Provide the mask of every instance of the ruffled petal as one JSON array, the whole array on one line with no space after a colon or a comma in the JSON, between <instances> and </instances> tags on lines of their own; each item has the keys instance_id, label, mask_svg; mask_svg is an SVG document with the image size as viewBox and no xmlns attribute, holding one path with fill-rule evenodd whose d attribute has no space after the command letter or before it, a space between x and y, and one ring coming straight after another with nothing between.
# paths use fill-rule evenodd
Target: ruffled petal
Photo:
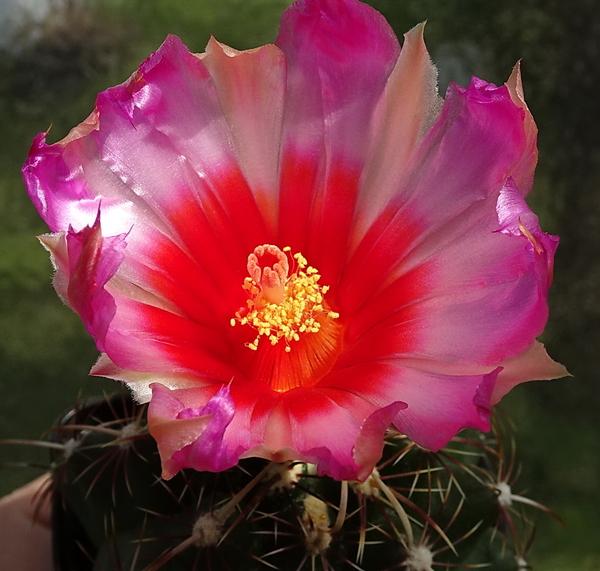
<instances>
[{"instance_id":1,"label":"ruffled petal","mask_svg":"<svg viewBox=\"0 0 600 571\"><path fill-rule=\"evenodd\" d=\"M402 391L408 406L406 410L400 412L394 420L394 424L397 428L423 447L436 451L446 445L452 437L465 428L474 428L486 432L490 430L491 407L491 397L499 370L497 369L486 375L451 377L442 377L426 371L421 374L413 374L413 381Z\"/></svg>"},{"instance_id":2,"label":"ruffled petal","mask_svg":"<svg viewBox=\"0 0 600 571\"><path fill-rule=\"evenodd\" d=\"M88 225L92 224L98 213L98 203L95 199L94 194L88 190L86 182L84 178L73 173L63 156L64 151L61 145L50 146L45 143L47 133L40 133L34 139L26 162L22 170L28 194L42 217L52 232L64 231L71 227L79 230ZM94 128L97 123L95 115L82 124L90 129Z\"/></svg>"},{"instance_id":3,"label":"ruffled petal","mask_svg":"<svg viewBox=\"0 0 600 571\"><path fill-rule=\"evenodd\" d=\"M558 240L541 232L537 219L529 209L510 178L497 194L476 202L463 216L447 223L441 235L433 235L411 254L419 263L411 270L410 256L406 261L407 273L362 306L346 332L350 350L341 357L342 364L394 358L415 358L471 368L480 365L494 368L504 360L523 352L542 331L547 319L547 296L552 274L552 261Z\"/></svg>"},{"instance_id":4,"label":"ruffled petal","mask_svg":"<svg viewBox=\"0 0 600 571\"><path fill-rule=\"evenodd\" d=\"M132 221L143 212L146 218L152 214L143 208L136 210L140 203L134 200L134 195L101 159L98 147L92 135L99 128L99 115L96 109L85 121L73 129L63 140L51 145L45 144L47 133L40 133L34 140L27 160L22 170L26 186L30 197L44 220L53 232L72 230L77 231L94 224L96 218L100 215L103 234L108 237L129 232L132 227ZM160 225L159 219L153 216L151 222Z\"/></svg>"},{"instance_id":5,"label":"ruffled petal","mask_svg":"<svg viewBox=\"0 0 600 571\"><path fill-rule=\"evenodd\" d=\"M431 450L438 450L462 429L471 428L488 431L491 412L491 398L500 367L488 372L472 374L446 374L419 368L415 362L408 366L401 361L383 363L372 362L359 364L333 372L320 384L355 394L376 407L381 407L390 402L401 402L405 404L396 415L393 422L397 429L407 435L416 443Z\"/></svg>"},{"instance_id":6,"label":"ruffled petal","mask_svg":"<svg viewBox=\"0 0 600 571\"><path fill-rule=\"evenodd\" d=\"M148 418L150 433L157 442L163 468L162 477L169 480L182 468L191 468L201 471L221 471L235 465L239 457L229 451L223 440L224 434L234 415L234 406L227 387L222 388L203 406L197 408L187 407L165 387L157 383L152 386L153 395L148 410Z\"/></svg>"},{"instance_id":7,"label":"ruffled petal","mask_svg":"<svg viewBox=\"0 0 600 571\"><path fill-rule=\"evenodd\" d=\"M49 253L51 262L54 270L53 285L57 293L64 304L69 306L68 293L69 265L66 236L65 231L53 234L46 234L38 236L39 241Z\"/></svg>"},{"instance_id":8,"label":"ruffled petal","mask_svg":"<svg viewBox=\"0 0 600 571\"><path fill-rule=\"evenodd\" d=\"M401 183L410 166L412 156L418 148L418 144L436 118L442 105L437 89L437 69L431 61L423 39L424 24L420 24L406 34L402 50L373 114L368 152L359 199L352 243L356 244L375 220L389 200L395 196Z\"/></svg>"},{"instance_id":9,"label":"ruffled petal","mask_svg":"<svg viewBox=\"0 0 600 571\"><path fill-rule=\"evenodd\" d=\"M212 78L232 139L239 164L263 214L272 228L276 227L278 203L280 146L286 78L286 62L283 54L275 45L268 45L257 49L240 52L222 44L211 38L202 59Z\"/></svg>"},{"instance_id":10,"label":"ruffled petal","mask_svg":"<svg viewBox=\"0 0 600 571\"><path fill-rule=\"evenodd\" d=\"M346 310L352 311L365 300L387 287L392 281L422 261L417 255L408 263L406 257L422 243L431 238L438 246L443 245L445 226L456 222L474 204L498 192L519 163L527 144L524 128L524 111L514 104L506 87L497 87L476 79L466 89L450 85L440 116L421 143L406 177L399 183L395 196L365 235L349 263L340 288ZM407 235L414 239L407 244Z\"/></svg>"},{"instance_id":11,"label":"ruffled petal","mask_svg":"<svg viewBox=\"0 0 600 571\"><path fill-rule=\"evenodd\" d=\"M407 404L397 401L384 407L375 406L367 401L343 391L296 389L282 395L266 389L262 385L239 382L230 385L228 389L235 412L220 440L224 457L261 457L278 462L293 460L316 464L318 472L339 479L363 480L368 477L381 455L384 434L394 418ZM152 428L155 422L164 423L164 417L181 417L183 410L205 411L215 397L217 385L169 391L163 384L154 384L149 412L156 411L149 418L152 434L157 440L162 436ZM173 442L178 445L186 435L177 436L178 432L166 424L165 452ZM191 457L174 454L173 461L179 461L179 467L190 467ZM195 437L192 433L184 445L191 445L190 451L201 444L190 444ZM186 426L180 422L177 426L183 430ZM170 406L175 412L164 412ZM158 395L159 405L153 404Z\"/></svg>"},{"instance_id":12,"label":"ruffled petal","mask_svg":"<svg viewBox=\"0 0 600 571\"><path fill-rule=\"evenodd\" d=\"M359 481L364 481L372 472L375 466L380 459L383 451L384 440L383 438L390 426L398 415L400 411L405 409L409 406L403 402L395 402L387 406L379 409L374 412L366 419L361 428L353 450L353 456L354 462L357 467L356 473L353 478Z\"/></svg>"},{"instance_id":13,"label":"ruffled petal","mask_svg":"<svg viewBox=\"0 0 600 571\"><path fill-rule=\"evenodd\" d=\"M525 112L524 123L526 138L526 149L519 164L515 168L512 175L517 187L524 195L528 194L533 184L533 176L538 157L537 144L537 136L538 130L532 115L525 101L520 68L520 62L518 62L513 69L512 73L505 85L508 89L514 103Z\"/></svg>"},{"instance_id":14,"label":"ruffled petal","mask_svg":"<svg viewBox=\"0 0 600 571\"><path fill-rule=\"evenodd\" d=\"M552 360L548 355L543 344L535 340L529 347L518 355L502 362L501 365L502 369L498 376L492 397L492 404L496 404L513 388L520 383L533 380L549 380L562 378L570 375L564 366Z\"/></svg>"},{"instance_id":15,"label":"ruffled petal","mask_svg":"<svg viewBox=\"0 0 600 571\"><path fill-rule=\"evenodd\" d=\"M521 242L526 244L530 266L541 288L546 294L551 284L554 265L554 257L559 241L557 237L546 234L541 230L537 216L531 211L521 193L511 178L509 178L501 191L497 201L496 208L499 225L499 232L506 235L520 238Z\"/></svg>"},{"instance_id":16,"label":"ruffled petal","mask_svg":"<svg viewBox=\"0 0 600 571\"><path fill-rule=\"evenodd\" d=\"M95 340L99 350L103 351L109 326L116 312L115 300L105 286L114 275L123 261L126 244L125 236L103 237L99 216L93 226L83 228L80 232L71 231L53 236L42 237L42 242L50 252L56 272L54 281L57 289L63 299L81 318L87 330Z\"/></svg>"},{"instance_id":17,"label":"ruffled petal","mask_svg":"<svg viewBox=\"0 0 600 571\"><path fill-rule=\"evenodd\" d=\"M352 411L338 404L324 392L313 390L308 391L298 390L283 400L289 419L293 442L291 446L301 454L304 460L316 464L319 474L327 474L338 480L347 479L364 480L371 472L380 455L385 431L398 411L406 405L400 402L396 402L376 411L366 419L357 420ZM330 430L333 425L337 430ZM361 465L355 461L360 459Z\"/></svg>"}]
</instances>

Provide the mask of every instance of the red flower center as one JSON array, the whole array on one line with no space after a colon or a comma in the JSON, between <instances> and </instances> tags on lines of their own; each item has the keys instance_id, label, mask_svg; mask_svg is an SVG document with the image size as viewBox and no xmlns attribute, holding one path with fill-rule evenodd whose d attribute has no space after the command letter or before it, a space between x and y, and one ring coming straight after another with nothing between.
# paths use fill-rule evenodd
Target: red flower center
<instances>
[{"instance_id":1,"label":"red flower center","mask_svg":"<svg viewBox=\"0 0 600 571\"><path fill-rule=\"evenodd\" d=\"M238 324L252 327L257 333L256 338L245 346L256 353L251 361L252 376L265 382L275 391L284 392L297 387L310 387L319 381L332 367L341 349L341 326L337 321L339 314L331 310L325 298L329 287L319 284L320 276L317 269L308 265L307 261L299 252L288 259L290 248L279 249L276 245L265 244L257 247L249 256L247 265L249 277L245 278L243 286L248 293L247 307L239 310L231 321L231 326ZM290 260L294 271L290 274Z\"/></svg>"}]
</instances>

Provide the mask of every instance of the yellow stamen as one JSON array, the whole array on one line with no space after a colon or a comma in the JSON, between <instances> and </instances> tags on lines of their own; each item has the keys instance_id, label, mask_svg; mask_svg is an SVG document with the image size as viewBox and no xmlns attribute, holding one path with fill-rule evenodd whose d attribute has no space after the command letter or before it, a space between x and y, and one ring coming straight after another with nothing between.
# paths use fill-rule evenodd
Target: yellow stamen
<instances>
[{"instance_id":1,"label":"yellow stamen","mask_svg":"<svg viewBox=\"0 0 600 571\"><path fill-rule=\"evenodd\" d=\"M252 343L248 344L248 348L256 350L262 336L267 337L273 346L283 339L287 342L300 340L300 333L317 333L321 327L320 317L324 315L329 319L339 319L339 313L324 309L324 294L329 288L318 283L321 277L315 268L307 265L307 261L301 253L293 254L298 266L298 271L288 277L289 265L285 252L289 252L291 247L286 247L282 250L273 245L266 244L257 247L249 257L247 266L250 277L245 278L243 288L248 291L251 297L247 302L249 312L243 317L236 311L236 318L231 320L232 327L238 320L242 325L249 324L259 333ZM275 261L272 266L262 265L263 259L269 257Z\"/></svg>"},{"instance_id":2,"label":"yellow stamen","mask_svg":"<svg viewBox=\"0 0 600 571\"><path fill-rule=\"evenodd\" d=\"M247 309L241 309L230 322L232 326L238 323L252 327L257 334L253 341L246 344L248 349L259 352L259 356L253 367L260 370L260 374L276 391L285 391L295 387L312 385L331 368L339 351L340 327L333 322L339 318L339 313L331 310L324 297L330 287L319 284L320 276L317 269L311 266L300 252L288 257L289 247L281 249L273 245L266 244L257 247L248 258L248 277L244 279L243 288L248 293ZM259 344L263 338L268 342L263 348L259 351ZM295 271L289 275L291 262ZM294 351L300 351L295 357ZM281 353L278 346L283 346Z\"/></svg>"}]
</instances>

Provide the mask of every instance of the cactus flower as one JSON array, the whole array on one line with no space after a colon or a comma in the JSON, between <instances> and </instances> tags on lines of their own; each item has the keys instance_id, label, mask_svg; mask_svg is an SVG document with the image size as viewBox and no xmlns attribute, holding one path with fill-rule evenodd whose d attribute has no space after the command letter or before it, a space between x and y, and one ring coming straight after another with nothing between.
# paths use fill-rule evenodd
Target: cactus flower
<instances>
[{"instance_id":1,"label":"cactus flower","mask_svg":"<svg viewBox=\"0 0 600 571\"><path fill-rule=\"evenodd\" d=\"M488 431L491 406L519 382L564 376L564 369L550 359L537 339L545 325L556 238L545 234L524 199L531 187L536 159L536 127L524 101L518 67L501 87L474 78L466 88L451 84L443 101L437 94L435 69L424 46L421 25L407 33L402 47L381 14L356 0L300 0L285 10L276 44L240 52L211 39L204 54L193 54L173 35L124 83L99 94L94 112L61 141L47 145L45 132L36 137L23 170L28 192L52 233L40 238L54 262L56 291L80 316L102 354L91 373L127 382L139 402L149 402L149 427L159 446L165 479L185 467L218 472L247 457L309 462L336 479L366 479L381 454L385 432L391 427L435 451L466 426Z\"/></svg>"}]
</instances>

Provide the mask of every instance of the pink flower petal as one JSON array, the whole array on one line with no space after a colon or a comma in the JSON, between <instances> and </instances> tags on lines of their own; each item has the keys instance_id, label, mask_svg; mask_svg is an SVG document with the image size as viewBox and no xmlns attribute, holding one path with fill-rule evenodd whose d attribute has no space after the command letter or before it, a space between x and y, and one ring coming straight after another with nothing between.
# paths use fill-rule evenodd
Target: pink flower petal
<instances>
[{"instance_id":1,"label":"pink flower petal","mask_svg":"<svg viewBox=\"0 0 600 571\"><path fill-rule=\"evenodd\" d=\"M533 118L525 102L520 67L520 62L517 62L506 84L512 99L515 104L524 110L525 114L524 124L526 136L526 149L520 162L514 170L512 176L516 183L517 188L525 195L530 191L533 183L533 177L538 155L536 143L538 130Z\"/></svg>"},{"instance_id":2,"label":"pink flower petal","mask_svg":"<svg viewBox=\"0 0 600 571\"><path fill-rule=\"evenodd\" d=\"M552 259L556 246L556 239L541 232L537 220L510 179L497 194L476 202L464 215L445 225L442 238L434 235L412 253L422 264L411 271L410 259L406 261L407 273L361 307L347 333L354 344L342 361L347 364L361 360L416 357L422 359L472 367L479 364L496 368L503 359L515 356L529 346L532 340L542 332L547 318L547 294L551 279Z\"/></svg>"},{"instance_id":3,"label":"pink flower petal","mask_svg":"<svg viewBox=\"0 0 600 571\"><path fill-rule=\"evenodd\" d=\"M72 230L79 231L87 226L92 226L100 213L103 235L112 236L127 233L132 228L133 205L130 200L132 193L100 159L97 146L92 135L99 127L98 112L94 111L84 122L72 130L65 139L52 145L45 144L46 133L39 134L34 140L27 160L23 168L23 174L30 197L53 232Z\"/></svg>"},{"instance_id":4,"label":"pink flower petal","mask_svg":"<svg viewBox=\"0 0 600 571\"><path fill-rule=\"evenodd\" d=\"M475 203L497 192L512 173L527 148L523 122L523 110L514 105L506 87L498 88L480 80L475 80L467 89L450 85L442 111L437 121L421 143L409 172L403 181L399 182L396 195L363 238L349 264L350 270L344 275L343 294L348 306L361 303L386 287L399 275L423 261L421 256L407 264L406 235L415 236L412 249L432 236L434 243L440 246L446 223L455 223Z\"/></svg>"},{"instance_id":5,"label":"pink flower petal","mask_svg":"<svg viewBox=\"0 0 600 571\"><path fill-rule=\"evenodd\" d=\"M396 194L420 141L434 121L443 103L437 92L437 70L431 61L423 39L424 24L420 24L406 34L402 50L375 110L372 120L369 147L359 202L360 216L356 219L354 241L359 240L374 221L383 208Z\"/></svg>"},{"instance_id":6,"label":"pink flower petal","mask_svg":"<svg viewBox=\"0 0 600 571\"><path fill-rule=\"evenodd\" d=\"M406 402L395 402L385 407L378 409L365 420L361 428L353 450L353 459L358 469L352 478L363 482L371 473L376 464L380 459L382 454L384 442L383 438L394 419L398 415L400 411L407 408Z\"/></svg>"},{"instance_id":7,"label":"pink flower petal","mask_svg":"<svg viewBox=\"0 0 600 571\"><path fill-rule=\"evenodd\" d=\"M94 337L99 350L103 350L108 329L116 311L116 305L112 296L105 287L122 262L126 245L125 236L103 237L99 215L93 226L83 228L80 232L69 231L65 234L43 237L42 241L51 253L56 273L54 280L55 286L63 299L71 308L79 314L87 330Z\"/></svg>"},{"instance_id":8,"label":"pink flower petal","mask_svg":"<svg viewBox=\"0 0 600 571\"><path fill-rule=\"evenodd\" d=\"M348 165L363 163L362 152L366 143L360 136L367 133L373 108L379 98L400 51L397 39L389 25L381 15L370 7L355 0L300 0L289 7L282 17L279 34L276 43L285 54L288 64L288 97L286 109L286 130L283 146L292 145L296 152L303 154L323 145L330 148L336 159L343 158ZM322 141L326 123L327 139Z\"/></svg>"},{"instance_id":9,"label":"pink flower petal","mask_svg":"<svg viewBox=\"0 0 600 571\"><path fill-rule=\"evenodd\" d=\"M45 144L46 133L40 133L33 141L28 158L23 168L23 174L29 195L40 214L53 232L74 227L78 230L92 223L98 212L98 203L93 195L86 187L86 181L79 177L75 176L63 159L63 149L60 145L50 146ZM73 209L73 203L78 207Z\"/></svg>"},{"instance_id":10,"label":"pink flower petal","mask_svg":"<svg viewBox=\"0 0 600 571\"><path fill-rule=\"evenodd\" d=\"M398 57L399 47L392 30L382 16L370 7L355 0L302 0L291 5L284 14L276 43L285 54L288 64L288 81L282 140L282 179L280 195L280 223L282 243L302 252L321 270L327 283L333 286L347 254L347 243L355 208L360 172L363 165L373 109L381 95L388 77ZM325 239L329 247L321 248Z\"/></svg>"},{"instance_id":11,"label":"pink flower petal","mask_svg":"<svg viewBox=\"0 0 600 571\"><path fill-rule=\"evenodd\" d=\"M234 415L234 406L226 386L221 389L203 406L196 408L187 407L180 401L165 387L157 383L152 386L153 394L148 413L151 434L156 439L163 466L163 478L170 479L182 468L193 468L199 471L221 471L235 465L238 460L238 456L231 454L223 440L223 436Z\"/></svg>"},{"instance_id":12,"label":"pink flower petal","mask_svg":"<svg viewBox=\"0 0 600 571\"><path fill-rule=\"evenodd\" d=\"M245 406L255 407L252 416L252 439L261 443L250 450L251 455L261 456L275 461L296 460L317 464L319 472L328 474L337 479L353 479L364 480L370 473L381 454L384 433L396 414L407 405L400 402L392 403L386 407L378 408L348 393L337 391L306 389L295 389L278 397L248 398L245 403L243 398L236 398L236 411ZM226 437L230 438L232 447L243 442L248 427L236 419ZM352 402L361 401L357 406L351 406ZM234 390L233 395L241 395ZM330 430L333 425L337 430Z\"/></svg>"},{"instance_id":13,"label":"pink flower petal","mask_svg":"<svg viewBox=\"0 0 600 571\"><path fill-rule=\"evenodd\" d=\"M496 404L513 388L520 383L532 380L549 380L562 378L570 375L564 366L552 360L547 354L543 344L535 340L529 347L518 355L502 362L501 365L502 369L498 377L491 400L492 404Z\"/></svg>"},{"instance_id":14,"label":"pink flower petal","mask_svg":"<svg viewBox=\"0 0 600 571\"><path fill-rule=\"evenodd\" d=\"M282 127L286 69L284 54L275 46L269 45L257 49L240 52L224 45L211 38L202 61L211 75L232 138L239 164L263 214L274 230L277 219L279 176L279 146Z\"/></svg>"},{"instance_id":15,"label":"pink flower petal","mask_svg":"<svg viewBox=\"0 0 600 571\"><path fill-rule=\"evenodd\" d=\"M404 366L402 361L384 363L361 363L332 374L327 379L327 384L360 396L377 407L388 401L405 403L404 407L396 414L393 423L398 429L420 445L431 450L438 450L463 428L473 428L488 431L492 394L499 368L485 374L474 374L454 375L435 372L413 366Z\"/></svg>"},{"instance_id":16,"label":"pink flower petal","mask_svg":"<svg viewBox=\"0 0 600 571\"><path fill-rule=\"evenodd\" d=\"M542 289L547 291L551 283L554 265L553 261L555 252L558 246L559 238L542 232L537 216L530 210L522 195L517 188L512 179L508 179L501 191L497 202L496 209L500 226L499 231L507 236L519 237L522 243L526 244L530 264L538 279Z\"/></svg>"}]
</instances>

